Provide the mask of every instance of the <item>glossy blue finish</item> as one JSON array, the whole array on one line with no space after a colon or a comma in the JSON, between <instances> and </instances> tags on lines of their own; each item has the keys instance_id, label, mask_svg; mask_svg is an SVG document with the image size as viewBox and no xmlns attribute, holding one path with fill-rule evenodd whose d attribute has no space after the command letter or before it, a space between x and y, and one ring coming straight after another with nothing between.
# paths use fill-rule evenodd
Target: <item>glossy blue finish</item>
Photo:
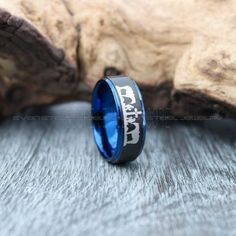
<instances>
[{"instance_id":1,"label":"glossy blue finish","mask_svg":"<svg viewBox=\"0 0 236 236\"><path fill-rule=\"evenodd\" d=\"M121 121L122 117L122 113L121 104L116 90L114 84L110 80L106 79L107 80L102 80L98 82L94 90L92 100L92 109L93 125L92 123L94 137L98 148L103 157L107 159L110 162L115 162L119 155L122 149L124 140L124 132Z\"/></svg>"}]
</instances>

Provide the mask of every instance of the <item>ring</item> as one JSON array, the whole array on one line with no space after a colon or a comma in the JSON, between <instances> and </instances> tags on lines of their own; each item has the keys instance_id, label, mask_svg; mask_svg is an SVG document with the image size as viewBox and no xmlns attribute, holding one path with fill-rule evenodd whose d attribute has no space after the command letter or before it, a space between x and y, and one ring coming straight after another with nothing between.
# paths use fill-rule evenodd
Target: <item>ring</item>
<instances>
[{"instance_id":1,"label":"ring","mask_svg":"<svg viewBox=\"0 0 236 236\"><path fill-rule=\"evenodd\" d=\"M127 77L121 76L110 76L98 81L94 89L92 97L92 126L95 142L102 156L110 163L117 164L128 162L135 160L141 153L144 145L146 133L146 120L144 104L141 93L135 81Z\"/></svg>"}]
</instances>

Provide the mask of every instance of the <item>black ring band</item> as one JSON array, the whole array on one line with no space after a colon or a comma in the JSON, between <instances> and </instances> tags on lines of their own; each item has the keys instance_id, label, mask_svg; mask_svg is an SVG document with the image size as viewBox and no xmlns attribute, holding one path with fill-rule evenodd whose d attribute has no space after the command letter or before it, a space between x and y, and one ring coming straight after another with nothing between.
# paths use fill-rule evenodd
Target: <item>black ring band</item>
<instances>
[{"instance_id":1,"label":"black ring band","mask_svg":"<svg viewBox=\"0 0 236 236\"><path fill-rule=\"evenodd\" d=\"M93 130L95 141L100 152L107 161L115 164L128 162L136 159L142 151L144 145L146 133L146 122L145 111L142 97L139 89L135 81L123 76L117 76L115 77L107 77L96 84L93 94L92 103Z\"/></svg>"}]
</instances>

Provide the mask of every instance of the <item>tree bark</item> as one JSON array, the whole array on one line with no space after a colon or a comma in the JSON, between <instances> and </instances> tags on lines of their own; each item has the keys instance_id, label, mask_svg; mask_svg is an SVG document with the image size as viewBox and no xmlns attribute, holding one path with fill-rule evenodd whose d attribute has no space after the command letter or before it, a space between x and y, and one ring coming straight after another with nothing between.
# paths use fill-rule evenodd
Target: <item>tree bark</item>
<instances>
[{"instance_id":1,"label":"tree bark","mask_svg":"<svg viewBox=\"0 0 236 236\"><path fill-rule=\"evenodd\" d=\"M116 0L95 0L91 1L81 0L40 0L36 1L28 0L0 0L0 111L1 115L10 115L28 106L49 104L57 102L73 100L89 100L93 88L97 80L106 75L125 74L135 79L140 86L144 96L146 106L155 109L170 108L172 113L181 117L188 115L201 115L208 116L216 112L224 116L236 117L236 51L235 47L236 37L236 5L235 1L191 0L152 0L148 1L138 0L134 1Z\"/></svg>"}]
</instances>

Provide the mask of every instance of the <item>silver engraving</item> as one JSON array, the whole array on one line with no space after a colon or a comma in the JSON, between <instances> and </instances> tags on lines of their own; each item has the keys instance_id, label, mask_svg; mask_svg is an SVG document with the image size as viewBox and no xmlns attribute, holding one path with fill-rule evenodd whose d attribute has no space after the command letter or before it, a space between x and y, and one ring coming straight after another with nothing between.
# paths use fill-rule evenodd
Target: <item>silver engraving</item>
<instances>
[{"instance_id":1,"label":"silver engraving","mask_svg":"<svg viewBox=\"0 0 236 236\"><path fill-rule=\"evenodd\" d=\"M121 86L116 86L121 102L124 118L124 129L125 133L124 146L128 144L136 144L139 142L140 136L140 125L138 121L137 123L137 119L141 114L142 116L142 111L139 111L136 107L136 103L137 103L133 89L129 86L125 86L119 87Z\"/></svg>"}]
</instances>

